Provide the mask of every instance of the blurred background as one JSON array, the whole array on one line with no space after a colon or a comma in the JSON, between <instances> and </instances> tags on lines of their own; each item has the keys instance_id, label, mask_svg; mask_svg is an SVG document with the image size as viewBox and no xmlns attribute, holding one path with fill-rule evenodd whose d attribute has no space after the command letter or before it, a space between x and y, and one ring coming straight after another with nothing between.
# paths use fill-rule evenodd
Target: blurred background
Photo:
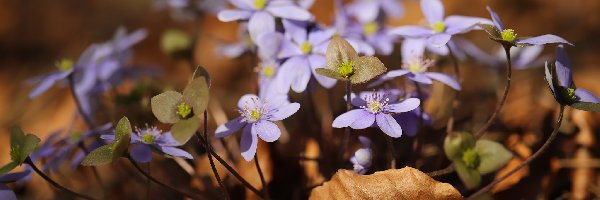
<instances>
[{"instance_id":1,"label":"blurred background","mask_svg":"<svg viewBox=\"0 0 600 200\"><path fill-rule=\"evenodd\" d=\"M0 0L0 164L9 163L9 127L20 124L26 132L35 134L43 140L52 132L73 127L86 127L76 116L76 107L67 87L55 87L33 100L27 96L33 86L25 84L25 80L55 70L54 63L63 58L77 59L89 44L110 40L116 29L122 26L131 31L141 28L148 29L148 37L135 46L132 63L144 67L162 69L161 76L146 81L179 88L186 83L191 69L188 62L171 58L160 50L160 38L167 29L177 28L197 36L194 61L208 70L212 78L209 133L214 132L216 126L237 115L235 106L240 95L254 92L256 78L253 72L256 62L254 55L243 55L235 60L218 55L217 50L220 44L237 42L237 23L219 22L214 15L207 13L195 20L177 20L169 9L157 9L151 0L128 0L116 1L94 0L81 1L77 0ZM456 14L489 18L484 6L489 5L501 16L505 27L516 29L520 36L534 36L548 33L561 36L576 45L567 49L573 65L576 85L600 95L600 1L580 0L443 0L447 15ZM596 146L597 136L600 132L600 115L568 109L560 137L548 152L529 167L495 188L499 199L522 197L526 199L541 198L600 198L600 179L598 174L600 149ZM509 165L516 165L539 147L549 133L558 107L548 90L543 78L543 66L531 69L513 72L513 87L498 124L489 137L502 141L516 156ZM501 94L504 84L504 72L470 61L460 63L464 79L457 115L469 120L456 126L460 129L471 130L484 123L495 105L497 94ZM312 164L285 160L285 156L273 156L269 153L292 155L299 154L310 155L316 143L308 137L295 136L272 144L261 142L259 150L265 159L263 165L269 179L279 180L270 188L283 190L280 197L306 198L306 191L290 189L289 194L283 194L288 186L285 181L301 179L300 185L309 186L322 182L325 178L314 171ZM175 162L159 161L152 166L154 176L185 186L190 184L201 191L211 184L212 175L204 157L194 154L198 159L196 167L201 178L192 180ZM110 197L127 199L144 198L146 180L133 172L132 180L124 181L122 176L131 170L117 167L100 167L101 175L111 191ZM100 195L90 171L84 168L73 172L68 170L53 175L58 181L76 190ZM16 192L24 199L61 199L41 178L34 175L33 180ZM424 23L418 0L401 0L407 10L402 18L388 22L392 26ZM124 115L138 117L139 126L154 120L146 104L145 112L125 107L116 107L105 116L106 121L114 122ZM333 2L329 0L317 0L310 10L320 23L331 25L333 18ZM484 32L475 31L459 37L469 39L488 52L497 48L497 44L489 40ZM259 186L260 182L252 163L237 162L241 173L254 185ZM317 109L324 125L342 111L335 107ZM425 107L435 117L443 118L443 110L436 100L430 100ZM435 133L440 131L434 128L430 134L430 155L440 154ZM343 89L339 84L332 92L317 91L315 99L327 92L329 98L342 97ZM281 178L287 171L276 170L274 166L303 174L308 178L291 177ZM293 132L310 135L311 129L302 129L297 122L289 122ZM153 193L157 199L171 197L161 188L154 186ZM392 55L380 58L386 63L399 63L396 50ZM426 161L422 170L426 172L444 167L443 163L429 166ZM460 185L456 175L441 178L440 181ZM547 46L543 52L553 62L554 48ZM126 85L116 93L127 93L132 87ZM329 132L327 137L341 136L341 131ZM238 146L234 137L229 144ZM237 198L249 197L240 192ZM300 116L289 121L299 121ZM225 177L226 171L218 169ZM239 185L236 191L244 190ZM297 99L305 98L292 95Z\"/></svg>"}]
</instances>

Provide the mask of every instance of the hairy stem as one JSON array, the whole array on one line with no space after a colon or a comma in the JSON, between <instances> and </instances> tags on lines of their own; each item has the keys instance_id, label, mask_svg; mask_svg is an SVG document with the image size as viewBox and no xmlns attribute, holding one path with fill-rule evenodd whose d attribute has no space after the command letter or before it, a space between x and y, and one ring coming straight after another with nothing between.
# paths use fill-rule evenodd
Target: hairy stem
<instances>
[{"instance_id":1,"label":"hairy stem","mask_svg":"<svg viewBox=\"0 0 600 200\"><path fill-rule=\"evenodd\" d=\"M263 187L263 191L264 197L266 200L270 200L270 197L267 183L266 182L262 171L259 163L257 153L256 153L254 157L255 164Z\"/></svg>"},{"instance_id":2,"label":"hairy stem","mask_svg":"<svg viewBox=\"0 0 600 200\"><path fill-rule=\"evenodd\" d=\"M348 146L349 141L351 132L351 128L346 126L344 136L341 147L340 152L340 156L341 160L339 161L343 161L345 152ZM350 111L351 107L352 109L351 98L351 83L350 81L346 81L345 93L346 95L346 112Z\"/></svg>"},{"instance_id":3,"label":"hairy stem","mask_svg":"<svg viewBox=\"0 0 600 200\"><path fill-rule=\"evenodd\" d=\"M558 134L558 131L562 123L564 108L561 104L559 115L555 126L553 131L549 137L543 145L532 155L516 167L511 170L507 173L497 179L486 186L482 188L467 198L468 199L474 199L478 196L490 190L492 187L501 182L522 168L529 164L538 157L547 149Z\"/></svg>"},{"instance_id":4,"label":"hairy stem","mask_svg":"<svg viewBox=\"0 0 600 200\"><path fill-rule=\"evenodd\" d=\"M181 195L192 198L193 199L205 199L207 198L191 194L180 190L162 182L153 177L141 168L136 162L130 155L126 155L126 157L130 162L140 173L153 182L161 186Z\"/></svg>"},{"instance_id":5,"label":"hairy stem","mask_svg":"<svg viewBox=\"0 0 600 200\"><path fill-rule=\"evenodd\" d=\"M209 160L213 173L222 191L224 196L226 199L230 199L230 198L229 194L222 181L217 170L212 156L211 153L207 153L207 156ZM211 145L210 141L208 137L208 112L209 111L205 110L203 115L204 117L203 131L204 131L205 144L206 150L211 149Z\"/></svg>"},{"instance_id":6,"label":"hairy stem","mask_svg":"<svg viewBox=\"0 0 600 200\"><path fill-rule=\"evenodd\" d=\"M500 101L495 110L484 126L479 129L474 135L476 139L477 139L481 138L487 129L492 125L503 106L504 105L508 95L511 84L512 70L512 63L510 54L510 50L511 46L505 45L504 44L504 48L507 59L507 80L503 95Z\"/></svg>"},{"instance_id":7,"label":"hairy stem","mask_svg":"<svg viewBox=\"0 0 600 200\"><path fill-rule=\"evenodd\" d=\"M32 160L31 160L28 156L24 162L30 166L33 170L45 180L49 183L56 188L57 188L72 195L80 198L93 200L94 198L91 197L86 195L75 192L67 188L66 188L53 180L39 169L36 167Z\"/></svg>"}]
</instances>

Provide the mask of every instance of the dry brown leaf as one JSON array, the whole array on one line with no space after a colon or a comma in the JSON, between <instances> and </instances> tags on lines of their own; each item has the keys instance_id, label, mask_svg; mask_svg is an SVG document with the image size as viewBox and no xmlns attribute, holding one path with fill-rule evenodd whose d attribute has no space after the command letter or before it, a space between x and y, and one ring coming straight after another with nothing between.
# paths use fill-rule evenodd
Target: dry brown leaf
<instances>
[{"instance_id":1,"label":"dry brown leaf","mask_svg":"<svg viewBox=\"0 0 600 200\"><path fill-rule=\"evenodd\" d=\"M391 199L463 199L460 193L451 184L438 182L419 170L410 167L406 167L401 169L388 170L375 173L371 175L361 175L349 170L340 170L335 174L331 180L316 188L311 192L310 199Z\"/></svg>"},{"instance_id":2,"label":"dry brown leaf","mask_svg":"<svg viewBox=\"0 0 600 200\"><path fill-rule=\"evenodd\" d=\"M523 178L527 176L529 173L529 166L526 166L511 175L503 181L494 186L492 190L493 193L507 189L516 184ZM519 157L515 156L510 160L508 164L497 173L495 179L499 179L498 178L503 176L523 162L523 159Z\"/></svg>"}]
</instances>

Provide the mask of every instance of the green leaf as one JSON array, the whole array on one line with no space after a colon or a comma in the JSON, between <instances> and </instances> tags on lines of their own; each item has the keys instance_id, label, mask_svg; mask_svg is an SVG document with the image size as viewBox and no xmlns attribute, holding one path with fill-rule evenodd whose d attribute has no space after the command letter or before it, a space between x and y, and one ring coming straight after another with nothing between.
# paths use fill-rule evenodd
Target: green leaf
<instances>
[{"instance_id":1,"label":"green leaf","mask_svg":"<svg viewBox=\"0 0 600 200\"><path fill-rule=\"evenodd\" d=\"M481 174L475 169L468 168L463 162L457 159L453 163L457 173L462 182L463 182L468 189L472 189L475 188L480 185L481 181Z\"/></svg>"},{"instance_id":2,"label":"green leaf","mask_svg":"<svg viewBox=\"0 0 600 200\"><path fill-rule=\"evenodd\" d=\"M387 69L384 65L378 58L371 56L362 56L352 61L354 64L355 70L354 74L350 78L351 84L357 84L366 82L387 71Z\"/></svg>"},{"instance_id":3,"label":"green leaf","mask_svg":"<svg viewBox=\"0 0 600 200\"><path fill-rule=\"evenodd\" d=\"M338 36L333 37L328 45L326 52L326 58L327 68L332 70L336 70L343 63L347 63L351 62L356 59L358 55L354 48L345 40Z\"/></svg>"},{"instance_id":4,"label":"green leaf","mask_svg":"<svg viewBox=\"0 0 600 200\"><path fill-rule=\"evenodd\" d=\"M107 144L96 149L89 153L83 160L81 164L85 166L95 166L107 164L111 163L114 159L114 153L113 155L112 145L114 144Z\"/></svg>"},{"instance_id":5,"label":"green leaf","mask_svg":"<svg viewBox=\"0 0 600 200\"><path fill-rule=\"evenodd\" d=\"M589 102L577 102L570 105L568 106L572 106L570 107L580 110L594 112L600 112L600 104Z\"/></svg>"},{"instance_id":6,"label":"green leaf","mask_svg":"<svg viewBox=\"0 0 600 200\"><path fill-rule=\"evenodd\" d=\"M28 156L36 149L41 140L37 136L30 134L25 135L22 130L18 127L13 127L11 130L11 141L10 152L11 160L19 165L23 163Z\"/></svg>"},{"instance_id":7,"label":"green leaf","mask_svg":"<svg viewBox=\"0 0 600 200\"><path fill-rule=\"evenodd\" d=\"M477 169L481 174L486 174L495 171L499 169L508 163L512 157L512 153L508 150L500 143L489 140L482 139L477 141L474 148L478 155L479 155L480 163Z\"/></svg>"},{"instance_id":8,"label":"green leaf","mask_svg":"<svg viewBox=\"0 0 600 200\"><path fill-rule=\"evenodd\" d=\"M203 77L205 80L208 87L209 89L211 86L211 80L210 76L208 72L205 68L201 66L197 66L196 70L194 72L193 78L195 79L201 77Z\"/></svg>"},{"instance_id":9,"label":"green leaf","mask_svg":"<svg viewBox=\"0 0 600 200\"><path fill-rule=\"evenodd\" d=\"M448 159L452 160L457 159L462 159L462 153L466 150L474 147L475 145L475 141L473 137L470 133L464 132L453 132L446 136L444 143L444 151Z\"/></svg>"},{"instance_id":10,"label":"green leaf","mask_svg":"<svg viewBox=\"0 0 600 200\"><path fill-rule=\"evenodd\" d=\"M183 94L183 101L187 104L192 106L194 115L198 115L202 113L206 110L208 104L209 98L209 91L205 77L197 77L184 89Z\"/></svg>"},{"instance_id":11,"label":"green leaf","mask_svg":"<svg viewBox=\"0 0 600 200\"><path fill-rule=\"evenodd\" d=\"M196 132L200 125L198 118L189 118L191 119L182 120L173 125L171 129L172 134L173 138L181 144L185 144L194 134Z\"/></svg>"},{"instance_id":12,"label":"green leaf","mask_svg":"<svg viewBox=\"0 0 600 200\"><path fill-rule=\"evenodd\" d=\"M158 120L163 123L174 124L180 120L180 116L176 114L177 109L177 105L182 102L182 98L183 98L182 94L174 91L167 91L155 96L151 98L151 108L153 113Z\"/></svg>"},{"instance_id":13,"label":"green leaf","mask_svg":"<svg viewBox=\"0 0 600 200\"><path fill-rule=\"evenodd\" d=\"M485 32L487 32L490 37L495 40L502 40L502 38L500 32L496 26L488 24L478 24L478 26L482 28Z\"/></svg>"},{"instance_id":14,"label":"green leaf","mask_svg":"<svg viewBox=\"0 0 600 200\"><path fill-rule=\"evenodd\" d=\"M15 168L20 164L15 162L11 162L7 164L1 168L0 169L0 176L5 174L9 172Z\"/></svg>"},{"instance_id":15,"label":"green leaf","mask_svg":"<svg viewBox=\"0 0 600 200\"><path fill-rule=\"evenodd\" d=\"M122 117L117 124L115 131L115 141L112 145L112 149L113 159L119 158L122 155L126 152L128 148L130 143L132 130L131 125L127 117Z\"/></svg>"},{"instance_id":16,"label":"green leaf","mask_svg":"<svg viewBox=\"0 0 600 200\"><path fill-rule=\"evenodd\" d=\"M341 74L333 70L325 68L316 68L315 71L318 74L331 78L344 81L346 81L349 79L344 78Z\"/></svg>"}]
</instances>

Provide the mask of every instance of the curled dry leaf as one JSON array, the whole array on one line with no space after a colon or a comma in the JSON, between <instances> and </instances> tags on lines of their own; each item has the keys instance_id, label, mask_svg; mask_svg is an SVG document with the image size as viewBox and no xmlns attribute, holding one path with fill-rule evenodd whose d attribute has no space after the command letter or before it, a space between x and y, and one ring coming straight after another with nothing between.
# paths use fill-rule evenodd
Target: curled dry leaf
<instances>
[{"instance_id":1,"label":"curled dry leaf","mask_svg":"<svg viewBox=\"0 0 600 200\"><path fill-rule=\"evenodd\" d=\"M401 169L394 169L378 172L371 175L361 175L349 170L340 170L335 174L331 180L316 188L311 192L310 199L463 199L460 193L451 184L438 182L417 169L406 167Z\"/></svg>"}]
</instances>

